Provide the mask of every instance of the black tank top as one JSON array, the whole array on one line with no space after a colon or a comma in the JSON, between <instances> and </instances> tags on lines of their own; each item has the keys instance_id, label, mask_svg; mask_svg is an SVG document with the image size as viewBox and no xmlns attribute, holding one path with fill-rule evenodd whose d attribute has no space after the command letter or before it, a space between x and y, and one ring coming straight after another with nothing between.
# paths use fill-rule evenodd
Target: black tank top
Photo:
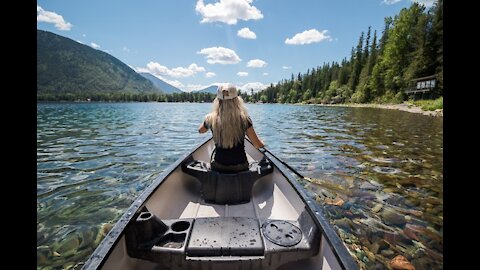
<instances>
[{"instance_id":1,"label":"black tank top","mask_svg":"<svg viewBox=\"0 0 480 270\"><path fill-rule=\"evenodd\" d=\"M244 141L245 135L245 131L252 126L252 122L249 116L247 126L244 132L243 137L240 141L235 144L233 148L223 148L215 142L216 147L215 152L215 161L224 165L236 165L241 164L247 162L247 157L245 151ZM203 124L205 128L212 130L209 124L205 120Z\"/></svg>"}]
</instances>

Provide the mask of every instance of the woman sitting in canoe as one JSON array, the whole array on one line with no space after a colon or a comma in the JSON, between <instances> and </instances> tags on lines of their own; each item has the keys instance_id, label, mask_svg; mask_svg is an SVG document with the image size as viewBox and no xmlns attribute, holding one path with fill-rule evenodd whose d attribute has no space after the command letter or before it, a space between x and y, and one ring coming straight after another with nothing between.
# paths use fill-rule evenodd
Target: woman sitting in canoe
<instances>
[{"instance_id":1,"label":"woman sitting in canoe","mask_svg":"<svg viewBox=\"0 0 480 270\"><path fill-rule=\"evenodd\" d=\"M211 129L216 147L214 157L211 163L211 169L220 172L236 172L248 170L249 166L246 155L244 145L245 133L256 148L264 147L264 143L259 139L252 125L252 121L247 112L242 98L237 93L237 89L232 84L223 84L218 87L217 92L217 96L213 102L213 108L212 112L206 115L204 121L198 129L201 134Z\"/></svg>"}]
</instances>

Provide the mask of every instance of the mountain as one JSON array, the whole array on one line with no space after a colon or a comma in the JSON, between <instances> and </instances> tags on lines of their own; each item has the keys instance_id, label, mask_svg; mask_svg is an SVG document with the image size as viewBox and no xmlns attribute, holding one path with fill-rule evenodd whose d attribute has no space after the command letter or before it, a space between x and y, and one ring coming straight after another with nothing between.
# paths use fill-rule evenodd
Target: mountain
<instances>
[{"instance_id":1,"label":"mountain","mask_svg":"<svg viewBox=\"0 0 480 270\"><path fill-rule=\"evenodd\" d=\"M162 90L163 92L168 94L173 93L183 93L183 91L179 89L149 73L141 72L139 74L150 81L158 88Z\"/></svg>"},{"instance_id":2,"label":"mountain","mask_svg":"<svg viewBox=\"0 0 480 270\"><path fill-rule=\"evenodd\" d=\"M154 86L152 82L146 79L137 73L131 68L116 58L102 51L94 49L86 45L81 44L70 39L47 31L37 30L37 97L48 95L52 96L65 95L83 96L94 94L117 94L128 93L132 94L149 93L161 93L161 91Z\"/></svg>"},{"instance_id":3,"label":"mountain","mask_svg":"<svg viewBox=\"0 0 480 270\"><path fill-rule=\"evenodd\" d=\"M206 88L194 91L195 92L203 92L208 93L217 94L217 90L218 86L216 85L212 85Z\"/></svg>"}]
</instances>

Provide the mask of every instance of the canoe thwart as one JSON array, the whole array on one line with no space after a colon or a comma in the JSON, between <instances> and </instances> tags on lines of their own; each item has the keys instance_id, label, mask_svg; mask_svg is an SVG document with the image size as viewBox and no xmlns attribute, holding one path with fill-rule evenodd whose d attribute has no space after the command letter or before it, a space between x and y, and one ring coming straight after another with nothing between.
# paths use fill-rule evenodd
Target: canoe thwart
<instances>
[{"instance_id":1,"label":"canoe thwart","mask_svg":"<svg viewBox=\"0 0 480 270\"><path fill-rule=\"evenodd\" d=\"M182 165L182 171L192 176L193 176L201 182L201 194L203 199L208 203L221 204L228 204L230 205L246 203L250 201L252 196L252 188L256 180L264 176L273 172L273 168L269 160L265 158L257 162L253 162L249 164L249 170L235 173L222 173L211 170L209 162L194 160L192 156L189 156Z\"/></svg>"},{"instance_id":2,"label":"canoe thwart","mask_svg":"<svg viewBox=\"0 0 480 270\"><path fill-rule=\"evenodd\" d=\"M244 217L211 217L207 218L196 218L192 230L191 237L187 246L186 255L192 257L221 256L263 256L265 250L259 227L258 220L254 218Z\"/></svg>"}]
</instances>

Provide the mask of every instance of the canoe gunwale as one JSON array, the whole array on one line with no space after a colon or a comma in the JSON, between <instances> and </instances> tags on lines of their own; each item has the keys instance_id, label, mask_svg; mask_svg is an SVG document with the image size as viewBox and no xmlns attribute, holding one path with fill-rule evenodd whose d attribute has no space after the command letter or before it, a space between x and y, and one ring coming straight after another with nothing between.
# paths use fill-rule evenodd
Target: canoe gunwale
<instances>
[{"instance_id":1,"label":"canoe gunwale","mask_svg":"<svg viewBox=\"0 0 480 270\"><path fill-rule=\"evenodd\" d=\"M109 232L82 267L82 269L100 269L105 263L108 257L113 251L113 247L117 245L121 238L126 227L144 204L161 185L189 156L211 140L213 136L209 136L180 157L163 171L133 202ZM354 260L342 241L324 215L321 207L314 202L312 198L308 196L307 192L304 187L300 185L294 177L290 174L288 169L279 161L269 153L266 152L262 155L266 155L273 164L287 180L304 203L306 209L326 239L336 258L342 268L346 270L354 270L359 269L358 265ZM245 140L250 144L250 140Z\"/></svg>"},{"instance_id":2,"label":"canoe gunwale","mask_svg":"<svg viewBox=\"0 0 480 270\"><path fill-rule=\"evenodd\" d=\"M314 221L320 229L326 239L341 267L346 270L358 270L359 268L358 263L354 261L354 259L345 246L343 242L334 230L332 226L326 218L321 207L315 203L313 198L310 197L304 187L298 183L296 179L292 177L289 170L277 159L267 152L262 153L266 155L293 187L293 188L305 204L307 210Z\"/></svg>"},{"instance_id":3,"label":"canoe gunwale","mask_svg":"<svg viewBox=\"0 0 480 270\"><path fill-rule=\"evenodd\" d=\"M116 223L85 263L82 269L100 269L105 262L109 255L113 250L113 246L117 245L121 237L123 232L128 224L133 218L138 210L161 185L168 176L175 170L194 152L210 141L213 137L209 136L203 141L184 154L162 172L135 200Z\"/></svg>"}]
</instances>

